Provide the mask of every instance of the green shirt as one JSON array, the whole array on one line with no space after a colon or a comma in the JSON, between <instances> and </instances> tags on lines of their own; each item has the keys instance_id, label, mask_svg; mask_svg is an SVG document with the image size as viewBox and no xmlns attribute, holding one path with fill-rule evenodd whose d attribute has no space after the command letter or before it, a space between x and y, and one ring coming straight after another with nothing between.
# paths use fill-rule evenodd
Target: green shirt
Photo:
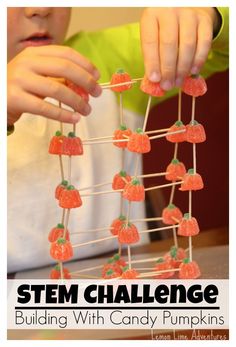
<instances>
[{"instance_id":1,"label":"green shirt","mask_svg":"<svg viewBox=\"0 0 236 347\"><path fill-rule=\"evenodd\" d=\"M135 23L122 26L94 32L80 32L69 39L66 44L78 51L83 55L90 59L97 67L101 74L100 82L108 82L113 74L118 68L122 68L130 74L133 79L144 76L144 68L143 59L141 51L139 24ZM208 77L214 73L225 70L228 68L228 14L228 7L217 7L222 19L222 24L219 32L213 41L211 50L209 53L208 58L201 72L204 77ZM138 82L132 89L128 91L124 98L124 107L139 114L144 114L147 102L147 95L139 90ZM166 93L162 99L152 98L154 104L162 101L176 94L177 90L176 88Z\"/></svg>"}]
</instances>

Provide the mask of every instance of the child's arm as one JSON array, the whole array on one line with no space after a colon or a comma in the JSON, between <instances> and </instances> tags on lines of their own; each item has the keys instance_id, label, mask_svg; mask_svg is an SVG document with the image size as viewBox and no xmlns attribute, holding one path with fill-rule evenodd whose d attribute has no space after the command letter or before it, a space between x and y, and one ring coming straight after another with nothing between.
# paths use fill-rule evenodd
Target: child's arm
<instances>
[{"instance_id":1,"label":"child's arm","mask_svg":"<svg viewBox=\"0 0 236 347\"><path fill-rule=\"evenodd\" d=\"M79 113L83 115L88 115L91 109L90 105L86 102L74 92L56 79L58 77L70 80L81 87L90 94L95 97L101 94L101 89L96 82L99 77L99 72L87 59L77 52L70 48L61 46L43 46L39 47L31 47L24 50L8 63L8 124L11 125L25 112L42 115L49 118L71 123L76 123L80 117ZM62 109L43 100L45 97L51 97L61 101L75 110L74 112Z\"/></svg>"}]
</instances>

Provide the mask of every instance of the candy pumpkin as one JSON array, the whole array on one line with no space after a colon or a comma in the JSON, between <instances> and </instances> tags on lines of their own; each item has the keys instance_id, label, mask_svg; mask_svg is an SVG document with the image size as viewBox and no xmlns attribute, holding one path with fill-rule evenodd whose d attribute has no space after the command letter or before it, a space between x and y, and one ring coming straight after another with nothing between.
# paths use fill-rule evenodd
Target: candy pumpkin
<instances>
[{"instance_id":1,"label":"candy pumpkin","mask_svg":"<svg viewBox=\"0 0 236 347\"><path fill-rule=\"evenodd\" d=\"M173 143L177 143L184 142L186 139L186 126L181 122L183 121L177 121L168 129L166 137L167 140ZM170 133L179 130L185 130L184 132L180 133L172 134L168 134Z\"/></svg>"},{"instance_id":2,"label":"candy pumpkin","mask_svg":"<svg viewBox=\"0 0 236 347\"><path fill-rule=\"evenodd\" d=\"M122 69L118 69L112 76L110 84L112 85L126 82L130 82L131 80L131 78L129 74ZM116 86L109 88L112 90L116 92L122 92L131 88L132 87L132 83L121 86Z\"/></svg>"},{"instance_id":3,"label":"candy pumpkin","mask_svg":"<svg viewBox=\"0 0 236 347\"><path fill-rule=\"evenodd\" d=\"M150 140L147 134L145 134L141 128L138 128L137 130L130 135L128 144L127 145L127 149L132 152L139 153L146 153L150 152L151 148Z\"/></svg>"},{"instance_id":4,"label":"candy pumpkin","mask_svg":"<svg viewBox=\"0 0 236 347\"><path fill-rule=\"evenodd\" d=\"M110 227L110 232L114 235L118 235L118 232L121 227L126 219L126 217L122 215L120 215L119 218L118 218L114 220L113 221Z\"/></svg>"},{"instance_id":5,"label":"candy pumpkin","mask_svg":"<svg viewBox=\"0 0 236 347\"><path fill-rule=\"evenodd\" d=\"M192 76L187 76L184 80L182 87L182 90L185 94L196 97L204 95L207 91L207 86L205 80L202 76L198 75L190 75Z\"/></svg>"},{"instance_id":6,"label":"candy pumpkin","mask_svg":"<svg viewBox=\"0 0 236 347\"><path fill-rule=\"evenodd\" d=\"M50 254L53 259L60 261L66 261L72 258L73 256L73 250L72 246L70 242L63 238L59 238L58 240L52 243L51 242Z\"/></svg>"},{"instance_id":7,"label":"candy pumpkin","mask_svg":"<svg viewBox=\"0 0 236 347\"><path fill-rule=\"evenodd\" d=\"M186 141L192 143L201 143L205 141L206 140L206 136L205 131L203 125L202 125L195 120L189 123L186 127Z\"/></svg>"},{"instance_id":8,"label":"candy pumpkin","mask_svg":"<svg viewBox=\"0 0 236 347\"><path fill-rule=\"evenodd\" d=\"M194 191L203 189L204 186L202 178L200 174L194 172L194 169L189 169L187 173L185 174L183 178L183 182L180 187L179 190L184 191Z\"/></svg>"},{"instance_id":9,"label":"candy pumpkin","mask_svg":"<svg viewBox=\"0 0 236 347\"><path fill-rule=\"evenodd\" d=\"M145 191L144 187L140 182L138 179L133 179L132 181L127 184L126 185L123 191L123 198L124 198L130 201L144 201L145 199Z\"/></svg>"},{"instance_id":10,"label":"candy pumpkin","mask_svg":"<svg viewBox=\"0 0 236 347\"><path fill-rule=\"evenodd\" d=\"M66 86L72 90L77 94L83 99L84 99L85 102L88 102L89 100L89 94L81 87L68 80L66 80Z\"/></svg>"},{"instance_id":11,"label":"candy pumpkin","mask_svg":"<svg viewBox=\"0 0 236 347\"><path fill-rule=\"evenodd\" d=\"M61 266L57 265L51 270L50 275L50 279L60 279L61 277L60 267ZM63 267L63 278L66 279L71 279L71 276L69 270L67 268Z\"/></svg>"},{"instance_id":12,"label":"candy pumpkin","mask_svg":"<svg viewBox=\"0 0 236 347\"><path fill-rule=\"evenodd\" d=\"M56 187L55 192L55 197L58 201L59 199L61 194L63 190L67 188L68 184L68 181L64 180Z\"/></svg>"},{"instance_id":13,"label":"candy pumpkin","mask_svg":"<svg viewBox=\"0 0 236 347\"><path fill-rule=\"evenodd\" d=\"M120 277L120 273L115 270L110 268L111 269L108 269L102 277L105 279L110 279Z\"/></svg>"},{"instance_id":14,"label":"candy pumpkin","mask_svg":"<svg viewBox=\"0 0 236 347\"><path fill-rule=\"evenodd\" d=\"M190 218L190 216L187 212L182 219L179 224L178 231L178 235L185 236L194 236L198 234L200 230L199 227L197 220L193 217Z\"/></svg>"},{"instance_id":15,"label":"candy pumpkin","mask_svg":"<svg viewBox=\"0 0 236 347\"><path fill-rule=\"evenodd\" d=\"M163 223L169 225L173 225L178 223L178 219L179 221L181 220L183 216L181 210L173 204L169 204L166 208L163 209L162 214L162 219Z\"/></svg>"},{"instance_id":16,"label":"candy pumpkin","mask_svg":"<svg viewBox=\"0 0 236 347\"><path fill-rule=\"evenodd\" d=\"M180 269L179 274L179 278L182 279L195 279L200 277L201 276L201 272L199 267L196 261L190 261L189 257L183 260L184 261L180 264L179 269Z\"/></svg>"},{"instance_id":17,"label":"candy pumpkin","mask_svg":"<svg viewBox=\"0 0 236 347\"><path fill-rule=\"evenodd\" d=\"M182 178L186 173L186 169L184 164L177 159L173 159L169 165L167 166L166 171L167 172L165 176L166 180L172 181L176 181L182 179Z\"/></svg>"},{"instance_id":18,"label":"candy pumpkin","mask_svg":"<svg viewBox=\"0 0 236 347\"><path fill-rule=\"evenodd\" d=\"M151 82L145 75L140 85L140 89L145 93L155 97L160 97L165 95L165 92L161 87L159 82Z\"/></svg>"},{"instance_id":19,"label":"candy pumpkin","mask_svg":"<svg viewBox=\"0 0 236 347\"><path fill-rule=\"evenodd\" d=\"M84 154L83 153L83 147L82 142L80 138L76 136L74 132L70 132L67 137L66 136L63 142L62 154L70 156L75 156Z\"/></svg>"},{"instance_id":20,"label":"candy pumpkin","mask_svg":"<svg viewBox=\"0 0 236 347\"><path fill-rule=\"evenodd\" d=\"M78 190L72 185L71 185L62 191L59 200L59 206L66 209L75 208L79 207L82 205L82 201Z\"/></svg>"},{"instance_id":21,"label":"candy pumpkin","mask_svg":"<svg viewBox=\"0 0 236 347\"><path fill-rule=\"evenodd\" d=\"M114 176L112 184L112 189L116 190L123 189L127 183L131 181L131 176L130 176L126 173L127 172L122 170L117 174Z\"/></svg>"},{"instance_id":22,"label":"candy pumpkin","mask_svg":"<svg viewBox=\"0 0 236 347\"><path fill-rule=\"evenodd\" d=\"M174 275L174 271L171 271L172 270L173 270L172 266L170 262L166 260L162 257L157 260L154 269L154 271L156 271L171 270L169 271L167 271L154 276L152 277L156 278L161 279L166 279L172 277Z\"/></svg>"},{"instance_id":23,"label":"candy pumpkin","mask_svg":"<svg viewBox=\"0 0 236 347\"><path fill-rule=\"evenodd\" d=\"M113 135L113 139L116 140L128 139L124 136L130 137L132 133L132 131L124 125L120 125L120 127L114 131ZM113 144L118 147L123 149L127 147L128 141L123 141L125 142L114 142Z\"/></svg>"},{"instance_id":24,"label":"candy pumpkin","mask_svg":"<svg viewBox=\"0 0 236 347\"><path fill-rule=\"evenodd\" d=\"M64 233L64 230L65 228L63 224L59 223L56 227L52 228L48 236L48 241L51 242L55 242L58 238L62 238ZM65 236L66 240L70 241L69 232L67 228Z\"/></svg>"},{"instance_id":25,"label":"candy pumpkin","mask_svg":"<svg viewBox=\"0 0 236 347\"><path fill-rule=\"evenodd\" d=\"M172 268L178 268L180 265L183 259L187 257L186 252L183 248L177 248L176 246L172 246L169 252L166 253L163 258L168 262L171 264Z\"/></svg>"},{"instance_id":26,"label":"candy pumpkin","mask_svg":"<svg viewBox=\"0 0 236 347\"><path fill-rule=\"evenodd\" d=\"M58 130L52 138L50 142L49 149L49 153L51 154L58 155L62 155L63 153L63 147L64 141L66 137L59 131Z\"/></svg>"},{"instance_id":27,"label":"candy pumpkin","mask_svg":"<svg viewBox=\"0 0 236 347\"><path fill-rule=\"evenodd\" d=\"M121 278L124 279L135 279L139 276L139 272L137 270L133 269L129 269L127 265L123 270L123 272Z\"/></svg>"},{"instance_id":28,"label":"candy pumpkin","mask_svg":"<svg viewBox=\"0 0 236 347\"><path fill-rule=\"evenodd\" d=\"M128 223L127 225L126 221L119 230L118 233L118 241L122 244L131 244L136 243L139 241L140 237L137 229L135 225L131 223Z\"/></svg>"},{"instance_id":29,"label":"candy pumpkin","mask_svg":"<svg viewBox=\"0 0 236 347\"><path fill-rule=\"evenodd\" d=\"M114 262L122 268L126 266L127 266L127 265L126 261L122 258L121 257L117 252L113 257Z\"/></svg>"}]
</instances>

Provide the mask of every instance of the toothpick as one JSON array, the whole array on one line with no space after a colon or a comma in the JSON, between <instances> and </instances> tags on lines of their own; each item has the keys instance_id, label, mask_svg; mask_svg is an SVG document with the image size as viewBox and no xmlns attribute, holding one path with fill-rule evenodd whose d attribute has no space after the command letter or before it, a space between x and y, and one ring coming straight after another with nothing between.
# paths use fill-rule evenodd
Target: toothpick
<instances>
[{"instance_id":1,"label":"toothpick","mask_svg":"<svg viewBox=\"0 0 236 347\"><path fill-rule=\"evenodd\" d=\"M170 197L169 202L169 204L172 204L173 203L174 195L176 187L175 185L172 185Z\"/></svg>"},{"instance_id":2,"label":"toothpick","mask_svg":"<svg viewBox=\"0 0 236 347\"><path fill-rule=\"evenodd\" d=\"M137 153L136 154L135 166L134 173L134 177L137 177L138 170L139 164L139 162L141 154Z\"/></svg>"},{"instance_id":3,"label":"toothpick","mask_svg":"<svg viewBox=\"0 0 236 347\"><path fill-rule=\"evenodd\" d=\"M64 171L63 166L62 155L57 156L59 157L60 171L61 175L61 179L63 182L64 178Z\"/></svg>"},{"instance_id":4,"label":"toothpick","mask_svg":"<svg viewBox=\"0 0 236 347\"><path fill-rule=\"evenodd\" d=\"M181 121L181 110L182 106L181 108L182 104L182 93L181 89L179 89L178 96L178 121Z\"/></svg>"},{"instance_id":5,"label":"toothpick","mask_svg":"<svg viewBox=\"0 0 236 347\"><path fill-rule=\"evenodd\" d=\"M145 188L145 191L153 190L155 189L159 189L172 186L179 185L183 183L183 181L179 181L177 182L173 182L168 184L158 185L160 186L155 186L147 188Z\"/></svg>"},{"instance_id":6,"label":"toothpick","mask_svg":"<svg viewBox=\"0 0 236 347\"><path fill-rule=\"evenodd\" d=\"M60 278L63 279L64 278L63 269L63 263L61 262L59 262L60 272Z\"/></svg>"},{"instance_id":7,"label":"toothpick","mask_svg":"<svg viewBox=\"0 0 236 347\"><path fill-rule=\"evenodd\" d=\"M68 158L68 185L72 184L71 183L71 169L72 159L70 155Z\"/></svg>"},{"instance_id":8,"label":"toothpick","mask_svg":"<svg viewBox=\"0 0 236 347\"><path fill-rule=\"evenodd\" d=\"M196 97L193 96L192 99L192 108L191 121L194 121L195 117L195 103Z\"/></svg>"},{"instance_id":9,"label":"toothpick","mask_svg":"<svg viewBox=\"0 0 236 347\"><path fill-rule=\"evenodd\" d=\"M110 139L114 137L113 135L106 135L108 136L96 137L91 138L82 140L85 142L90 141L101 140L106 139Z\"/></svg>"},{"instance_id":10,"label":"toothpick","mask_svg":"<svg viewBox=\"0 0 236 347\"><path fill-rule=\"evenodd\" d=\"M152 229L148 229L143 231L140 231L139 234L145 233L149 233L152 232L166 230L171 229L173 228L172 224L171 226L161 227ZM176 225L177 228L179 225Z\"/></svg>"},{"instance_id":11,"label":"toothpick","mask_svg":"<svg viewBox=\"0 0 236 347\"><path fill-rule=\"evenodd\" d=\"M189 194L189 216L191 219L192 215L192 192L190 189Z\"/></svg>"},{"instance_id":12,"label":"toothpick","mask_svg":"<svg viewBox=\"0 0 236 347\"><path fill-rule=\"evenodd\" d=\"M133 177L142 178L149 178L153 177L166 176L164 175L168 174L168 172L159 172L161 173L156 173L146 174L142 175L132 176L133 179Z\"/></svg>"},{"instance_id":13,"label":"toothpick","mask_svg":"<svg viewBox=\"0 0 236 347\"><path fill-rule=\"evenodd\" d=\"M111 139L111 140L91 141L82 141L83 145L87 145L100 144L115 143L123 142L127 142L130 140L128 139L120 139L116 140L115 138L115 140Z\"/></svg>"},{"instance_id":14,"label":"toothpick","mask_svg":"<svg viewBox=\"0 0 236 347\"><path fill-rule=\"evenodd\" d=\"M64 225L65 211L64 207L62 213L61 225L62 223Z\"/></svg>"},{"instance_id":15,"label":"toothpick","mask_svg":"<svg viewBox=\"0 0 236 347\"><path fill-rule=\"evenodd\" d=\"M192 236L189 236L189 258L191 262L192 260Z\"/></svg>"},{"instance_id":16,"label":"toothpick","mask_svg":"<svg viewBox=\"0 0 236 347\"><path fill-rule=\"evenodd\" d=\"M179 133L182 133L186 131L186 129L179 129L181 130L177 130L175 131L169 132L162 134L154 136L149 137L150 140L159 139L157 138L167 137L165 136Z\"/></svg>"},{"instance_id":17,"label":"toothpick","mask_svg":"<svg viewBox=\"0 0 236 347\"><path fill-rule=\"evenodd\" d=\"M73 124L73 133L76 134L76 124Z\"/></svg>"},{"instance_id":18,"label":"toothpick","mask_svg":"<svg viewBox=\"0 0 236 347\"><path fill-rule=\"evenodd\" d=\"M175 143L174 150L174 159L177 159L178 147L178 143Z\"/></svg>"},{"instance_id":19,"label":"toothpick","mask_svg":"<svg viewBox=\"0 0 236 347\"><path fill-rule=\"evenodd\" d=\"M123 117L124 119L123 114L123 103L122 96L122 92L120 92L119 95L119 106L120 120L120 124L123 124L124 122Z\"/></svg>"},{"instance_id":20,"label":"toothpick","mask_svg":"<svg viewBox=\"0 0 236 347\"><path fill-rule=\"evenodd\" d=\"M61 122L59 122L60 126L60 131L63 135L63 123ZM58 101L58 107L61 108L62 108L61 101Z\"/></svg>"},{"instance_id":21,"label":"toothpick","mask_svg":"<svg viewBox=\"0 0 236 347\"><path fill-rule=\"evenodd\" d=\"M145 131L145 134L153 134L157 133L166 132L170 129L168 128L162 128L164 129L159 129L155 130Z\"/></svg>"},{"instance_id":22,"label":"toothpick","mask_svg":"<svg viewBox=\"0 0 236 347\"><path fill-rule=\"evenodd\" d=\"M81 274L80 273L77 275L73 274L75 273L70 273L71 277L74 278L78 278L83 277L81 278L96 279L101 279L101 277L91 275Z\"/></svg>"},{"instance_id":23,"label":"toothpick","mask_svg":"<svg viewBox=\"0 0 236 347\"><path fill-rule=\"evenodd\" d=\"M174 244L177 249L178 247L178 242L176 228L177 227L173 226L173 234Z\"/></svg>"},{"instance_id":24,"label":"toothpick","mask_svg":"<svg viewBox=\"0 0 236 347\"><path fill-rule=\"evenodd\" d=\"M170 218L176 222L176 223L180 223L180 220L173 216Z\"/></svg>"},{"instance_id":25,"label":"toothpick","mask_svg":"<svg viewBox=\"0 0 236 347\"><path fill-rule=\"evenodd\" d=\"M196 170L196 145L197 144L193 143L193 167L194 173L198 172Z\"/></svg>"},{"instance_id":26,"label":"toothpick","mask_svg":"<svg viewBox=\"0 0 236 347\"><path fill-rule=\"evenodd\" d=\"M110 190L98 192L94 192L81 194L81 197L93 196L105 194L116 193L123 192L123 189L118 189L116 190Z\"/></svg>"},{"instance_id":27,"label":"toothpick","mask_svg":"<svg viewBox=\"0 0 236 347\"><path fill-rule=\"evenodd\" d=\"M100 239L88 241L88 242L81 243L72 245L73 248L79 247L91 244L96 243L102 242L107 240L116 239L117 237L117 235L112 236L106 237Z\"/></svg>"},{"instance_id":28,"label":"toothpick","mask_svg":"<svg viewBox=\"0 0 236 347\"><path fill-rule=\"evenodd\" d=\"M175 269L177 268L172 268L174 269L164 270L153 272L151 272L143 273L137 276L137 278L141 278L150 277L156 276L163 273L170 272L177 272L181 270L179 268Z\"/></svg>"},{"instance_id":29,"label":"toothpick","mask_svg":"<svg viewBox=\"0 0 236 347\"><path fill-rule=\"evenodd\" d=\"M150 96L149 94L148 101L146 109L144 121L143 126L143 132L145 132L148 118L151 104L152 98L151 94Z\"/></svg>"},{"instance_id":30,"label":"toothpick","mask_svg":"<svg viewBox=\"0 0 236 347\"><path fill-rule=\"evenodd\" d=\"M136 80L133 80L129 81L120 83L112 84L100 84L101 88L104 89L109 89L115 87L128 85L137 83L137 81Z\"/></svg>"},{"instance_id":31,"label":"toothpick","mask_svg":"<svg viewBox=\"0 0 236 347\"><path fill-rule=\"evenodd\" d=\"M101 187L106 185L110 185L113 183L111 182L102 182L104 183L95 184L91 186L80 188L79 191L90 190L94 188Z\"/></svg>"},{"instance_id":32,"label":"toothpick","mask_svg":"<svg viewBox=\"0 0 236 347\"><path fill-rule=\"evenodd\" d=\"M128 264L130 270L131 268L131 251L129 243L127 247L128 253Z\"/></svg>"},{"instance_id":33,"label":"toothpick","mask_svg":"<svg viewBox=\"0 0 236 347\"><path fill-rule=\"evenodd\" d=\"M63 234L63 237L65 240L66 236L66 231L68 227L69 218L70 214L70 209L68 209L67 212L65 220L65 222Z\"/></svg>"}]
</instances>

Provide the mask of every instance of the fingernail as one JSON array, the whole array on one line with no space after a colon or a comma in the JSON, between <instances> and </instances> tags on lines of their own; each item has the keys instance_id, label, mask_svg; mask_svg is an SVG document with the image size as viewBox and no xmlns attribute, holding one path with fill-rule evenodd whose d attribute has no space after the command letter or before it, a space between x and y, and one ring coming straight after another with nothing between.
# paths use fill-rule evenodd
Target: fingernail
<instances>
[{"instance_id":1,"label":"fingernail","mask_svg":"<svg viewBox=\"0 0 236 347\"><path fill-rule=\"evenodd\" d=\"M97 81L100 77L100 74L98 70L94 70L93 75L93 76Z\"/></svg>"},{"instance_id":2,"label":"fingernail","mask_svg":"<svg viewBox=\"0 0 236 347\"><path fill-rule=\"evenodd\" d=\"M159 82L161 78L160 74L158 72L154 71L150 73L148 78L150 78L148 79L152 82Z\"/></svg>"},{"instance_id":3,"label":"fingernail","mask_svg":"<svg viewBox=\"0 0 236 347\"><path fill-rule=\"evenodd\" d=\"M193 68L192 66L191 73L192 74L198 74L199 72L199 68L195 66Z\"/></svg>"},{"instance_id":4,"label":"fingernail","mask_svg":"<svg viewBox=\"0 0 236 347\"><path fill-rule=\"evenodd\" d=\"M166 80L165 81L161 83L161 85L162 89L166 90L170 90L172 87L172 83L170 81Z\"/></svg>"},{"instance_id":5,"label":"fingernail","mask_svg":"<svg viewBox=\"0 0 236 347\"><path fill-rule=\"evenodd\" d=\"M92 95L96 97L101 95L102 91L102 88L98 85L97 84L92 93Z\"/></svg>"},{"instance_id":6,"label":"fingernail","mask_svg":"<svg viewBox=\"0 0 236 347\"><path fill-rule=\"evenodd\" d=\"M183 82L183 78L182 77L178 77L175 82L175 84L178 88L179 87L181 86Z\"/></svg>"},{"instance_id":7,"label":"fingernail","mask_svg":"<svg viewBox=\"0 0 236 347\"><path fill-rule=\"evenodd\" d=\"M83 111L84 115L88 115L91 111L91 106L88 104L87 103L84 107Z\"/></svg>"},{"instance_id":8,"label":"fingernail","mask_svg":"<svg viewBox=\"0 0 236 347\"><path fill-rule=\"evenodd\" d=\"M81 115L80 114L76 112L77 113L72 114L72 121L77 123L80 119L81 117Z\"/></svg>"}]
</instances>

